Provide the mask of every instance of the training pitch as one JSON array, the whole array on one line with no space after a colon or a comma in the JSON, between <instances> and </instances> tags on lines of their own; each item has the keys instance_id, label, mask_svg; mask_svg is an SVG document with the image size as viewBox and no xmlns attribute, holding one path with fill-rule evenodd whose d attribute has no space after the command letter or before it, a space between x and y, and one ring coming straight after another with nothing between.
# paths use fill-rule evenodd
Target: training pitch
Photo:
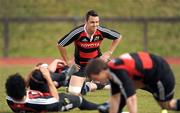
<instances>
[{"instance_id":1,"label":"training pitch","mask_svg":"<svg viewBox=\"0 0 180 113\"><path fill-rule=\"evenodd\" d=\"M33 65L8 65L4 66L0 65L0 113L3 113L12 112L6 103L5 97L6 99L5 90L5 82L8 76L11 74L18 72L23 75L25 76L26 75L33 69ZM150 94L144 91L140 90L137 91L138 97L138 113L161 113L161 110L157 103L154 100ZM90 101L96 102L97 103L101 103L107 100L109 96L110 95L108 90L99 90L101 91L97 91L89 93L85 96L84 97ZM176 77L176 82L175 95L176 99L178 96L180 99L180 65L171 65L172 68ZM98 113L98 111L80 111L79 109L75 109L67 112L70 113ZM65 90L66 89L63 88L59 89L59 92L64 92ZM170 113L176 113L174 112L167 112Z\"/></svg>"}]
</instances>

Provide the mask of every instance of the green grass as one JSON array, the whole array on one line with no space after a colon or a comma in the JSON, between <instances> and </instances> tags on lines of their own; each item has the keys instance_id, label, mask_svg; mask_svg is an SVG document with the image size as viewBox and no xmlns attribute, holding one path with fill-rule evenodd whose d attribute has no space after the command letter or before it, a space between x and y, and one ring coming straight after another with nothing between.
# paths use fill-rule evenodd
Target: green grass
<instances>
[{"instance_id":1,"label":"green grass","mask_svg":"<svg viewBox=\"0 0 180 113\"><path fill-rule=\"evenodd\" d=\"M72 17L76 16L80 17L84 16L85 12L90 9L94 9L98 11L100 17L136 17L140 16L145 17L151 17L164 16L162 17L180 16L179 10L180 8L180 1L176 0L117 0L84 0L86 1L79 0L73 1L75 0L38 0L40 1L34 0L23 1L21 0L0 0L0 17L50 17L57 16ZM60 57L56 46L56 41L67 33L74 27L72 23L62 22L56 23L46 23L14 24L16 23L10 24L10 41L9 56L14 57ZM180 24L162 23L152 23L148 25L149 30L148 34L149 40L148 46L150 51L164 56L180 56L180 46L178 46L180 42L180 35L179 31L180 27ZM121 32L124 38L118 48L114 54L116 57L120 53L143 50L142 44L143 32L143 25L134 23L112 22L104 23L103 21L102 25L113 29ZM4 47L3 46L2 31L3 30L1 22L0 25L0 48ZM68 53L71 57L73 54L73 43L72 46L68 47ZM104 51L108 49L107 42L102 46L102 50ZM3 55L1 50L0 57Z\"/></svg>"},{"instance_id":2,"label":"green grass","mask_svg":"<svg viewBox=\"0 0 180 113\"><path fill-rule=\"evenodd\" d=\"M73 1L75 0L50 0L52 1L47 0L43 0L39 1L35 0L30 0L26 1L18 0L14 1L10 0L1 0L0 3L1 10L0 11L0 17L4 16L8 16L12 17L17 16L60 16L58 15L67 16L73 16L71 15L79 16L83 16L86 11L90 9L94 9L98 11L100 15L107 16L128 16L126 17L133 16L144 16L148 17L155 16L179 16L180 2L180 1L176 0L165 0L167 1L161 0L125 0L127 1L121 0L110 0L112 1L106 0L88 0L84 1L80 0Z\"/></svg>"},{"instance_id":3,"label":"green grass","mask_svg":"<svg viewBox=\"0 0 180 113\"><path fill-rule=\"evenodd\" d=\"M6 66L4 67L0 66L1 70L0 71L1 80L0 78L0 105L1 107L0 112L5 113L5 112L9 112L11 111L7 105L5 99L6 96L5 91L4 85L6 80L9 75L17 72L22 73L20 74L25 75L34 67L30 65L31 66ZM149 93L146 92L141 90L139 90L137 91L138 97L138 113L160 113L160 108ZM102 90L100 91L92 92L85 96L85 98L89 100L97 103L101 103L107 100L109 95L109 92L106 90ZM172 68L176 77L176 83L175 96L176 98L180 98L180 89L179 91L180 85L180 72L179 70L180 66L174 65ZM80 111L79 109L75 109L71 111L68 112L71 113L97 113L97 111ZM60 89L59 92L64 92L64 89ZM173 112L168 112L171 113L175 113Z\"/></svg>"}]
</instances>

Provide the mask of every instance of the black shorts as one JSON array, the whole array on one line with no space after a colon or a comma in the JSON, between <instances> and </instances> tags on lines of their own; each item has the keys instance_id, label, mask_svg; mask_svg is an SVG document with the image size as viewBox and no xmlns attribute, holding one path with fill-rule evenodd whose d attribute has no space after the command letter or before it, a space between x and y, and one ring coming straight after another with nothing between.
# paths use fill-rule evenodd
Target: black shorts
<instances>
[{"instance_id":1,"label":"black shorts","mask_svg":"<svg viewBox=\"0 0 180 113\"><path fill-rule=\"evenodd\" d=\"M60 93L59 95L59 99L61 106L62 104L60 111L67 111L71 109L80 107L80 106L82 102L82 98L79 96L71 95L63 93Z\"/></svg>"},{"instance_id":2,"label":"black shorts","mask_svg":"<svg viewBox=\"0 0 180 113\"><path fill-rule=\"evenodd\" d=\"M85 68L83 67L81 67L78 71L73 74L73 75L81 77L86 77L86 75Z\"/></svg>"},{"instance_id":3,"label":"black shorts","mask_svg":"<svg viewBox=\"0 0 180 113\"><path fill-rule=\"evenodd\" d=\"M160 62L157 68L158 68L155 76L157 76L158 80L154 83L152 83L146 84L145 88L142 88L145 90L152 93L154 97L157 101L168 101L172 99L174 95L175 80L174 75L168 63L163 59L159 59L160 61Z\"/></svg>"}]
</instances>

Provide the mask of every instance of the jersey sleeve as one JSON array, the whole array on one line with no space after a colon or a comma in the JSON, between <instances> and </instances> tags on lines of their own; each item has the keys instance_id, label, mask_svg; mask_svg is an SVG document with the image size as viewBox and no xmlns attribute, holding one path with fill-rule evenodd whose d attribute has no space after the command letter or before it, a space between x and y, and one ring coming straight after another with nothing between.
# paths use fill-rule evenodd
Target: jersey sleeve
<instances>
[{"instance_id":1,"label":"jersey sleeve","mask_svg":"<svg viewBox=\"0 0 180 113\"><path fill-rule=\"evenodd\" d=\"M103 37L104 37L111 40L115 40L121 37L121 34L118 32L104 27L99 26L98 28L102 33Z\"/></svg>"},{"instance_id":2,"label":"jersey sleeve","mask_svg":"<svg viewBox=\"0 0 180 113\"><path fill-rule=\"evenodd\" d=\"M70 44L74 41L78 39L80 32L81 32L85 29L82 27L83 26L76 28L72 30L72 31L67 34L62 38L58 41L58 45L60 45L64 47Z\"/></svg>"},{"instance_id":3,"label":"jersey sleeve","mask_svg":"<svg viewBox=\"0 0 180 113\"><path fill-rule=\"evenodd\" d=\"M130 79L126 71L122 70L117 70L112 72L113 76L112 74L113 78L112 76L113 80L109 83L111 83L111 94L114 95L120 92L122 93L125 98L127 98L133 95L134 93L135 95L135 89L133 81Z\"/></svg>"},{"instance_id":4,"label":"jersey sleeve","mask_svg":"<svg viewBox=\"0 0 180 113\"><path fill-rule=\"evenodd\" d=\"M110 80L111 88L111 95L114 95L121 92L120 89L119 85L114 82Z\"/></svg>"}]
</instances>

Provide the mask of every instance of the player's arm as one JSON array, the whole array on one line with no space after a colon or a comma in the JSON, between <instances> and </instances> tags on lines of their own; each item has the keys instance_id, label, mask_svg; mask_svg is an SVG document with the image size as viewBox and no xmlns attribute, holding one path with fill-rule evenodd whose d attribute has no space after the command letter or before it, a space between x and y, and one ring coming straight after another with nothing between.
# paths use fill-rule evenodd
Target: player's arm
<instances>
[{"instance_id":1,"label":"player's arm","mask_svg":"<svg viewBox=\"0 0 180 113\"><path fill-rule=\"evenodd\" d=\"M37 66L25 77L25 81L26 87L29 87L29 83L32 75L32 72L37 69L39 69L39 66Z\"/></svg>"},{"instance_id":2,"label":"player's arm","mask_svg":"<svg viewBox=\"0 0 180 113\"><path fill-rule=\"evenodd\" d=\"M49 65L48 68L50 72L55 72L58 66L59 67L63 67L66 63L63 61L59 59L57 59L53 60Z\"/></svg>"},{"instance_id":3,"label":"player's arm","mask_svg":"<svg viewBox=\"0 0 180 113\"><path fill-rule=\"evenodd\" d=\"M111 45L109 49L109 50L112 54L120 42L122 37L121 34L118 39L113 40Z\"/></svg>"},{"instance_id":4,"label":"player's arm","mask_svg":"<svg viewBox=\"0 0 180 113\"><path fill-rule=\"evenodd\" d=\"M117 85L119 86L120 93L123 95L126 100L126 102L128 109L130 113L137 113L137 102L135 89L135 85L132 79L130 77L129 79L128 73L124 70L112 70L115 75L117 79L116 84ZM112 94L114 94L118 93L117 86L116 86L114 90L112 88ZM111 84L113 85L112 82Z\"/></svg>"},{"instance_id":5,"label":"player's arm","mask_svg":"<svg viewBox=\"0 0 180 113\"><path fill-rule=\"evenodd\" d=\"M100 28L102 32L104 37L108 39L113 40L110 47L109 46L109 50L102 55L102 59L105 59L106 60L110 58L110 57L113 53L119 44L122 38L122 35L119 33L115 31L111 30L110 30L106 28L100 27L102 28Z\"/></svg>"},{"instance_id":6,"label":"player's arm","mask_svg":"<svg viewBox=\"0 0 180 113\"><path fill-rule=\"evenodd\" d=\"M43 67L40 67L40 71L42 72L44 78L46 79L49 90L49 91L51 95L52 96L58 100L59 100L59 96L56 88L52 80L48 69Z\"/></svg>"},{"instance_id":7,"label":"player's arm","mask_svg":"<svg viewBox=\"0 0 180 113\"><path fill-rule=\"evenodd\" d=\"M109 113L117 113L119 108L120 100L120 93L118 93L116 94L111 96L109 101L110 105Z\"/></svg>"},{"instance_id":8,"label":"player's arm","mask_svg":"<svg viewBox=\"0 0 180 113\"><path fill-rule=\"evenodd\" d=\"M57 45L59 51L63 59L66 63L68 66L69 64L69 57L68 59L66 48L61 45Z\"/></svg>"},{"instance_id":9,"label":"player's arm","mask_svg":"<svg viewBox=\"0 0 180 113\"><path fill-rule=\"evenodd\" d=\"M130 113L137 113L137 102L135 89L135 85L132 79L129 77L127 72L123 70L119 71L116 71L118 77L122 84L121 91L121 92L124 96L126 100L127 107Z\"/></svg>"},{"instance_id":10,"label":"player's arm","mask_svg":"<svg viewBox=\"0 0 180 113\"><path fill-rule=\"evenodd\" d=\"M63 59L67 64L68 65L70 65L69 60L65 46L67 46L73 42L74 41L78 39L78 34L81 30L81 27L79 28L76 29L76 28L62 38L58 41L57 46L60 53ZM79 32L77 32L78 29Z\"/></svg>"},{"instance_id":11,"label":"player's arm","mask_svg":"<svg viewBox=\"0 0 180 113\"><path fill-rule=\"evenodd\" d=\"M118 45L121 39L122 38L118 38L118 39L113 40L110 47L108 51L103 54L102 59L106 59L105 60L109 59Z\"/></svg>"},{"instance_id":12,"label":"player's arm","mask_svg":"<svg viewBox=\"0 0 180 113\"><path fill-rule=\"evenodd\" d=\"M29 82L32 74L32 70L25 78L25 81L26 87L29 87Z\"/></svg>"}]
</instances>

